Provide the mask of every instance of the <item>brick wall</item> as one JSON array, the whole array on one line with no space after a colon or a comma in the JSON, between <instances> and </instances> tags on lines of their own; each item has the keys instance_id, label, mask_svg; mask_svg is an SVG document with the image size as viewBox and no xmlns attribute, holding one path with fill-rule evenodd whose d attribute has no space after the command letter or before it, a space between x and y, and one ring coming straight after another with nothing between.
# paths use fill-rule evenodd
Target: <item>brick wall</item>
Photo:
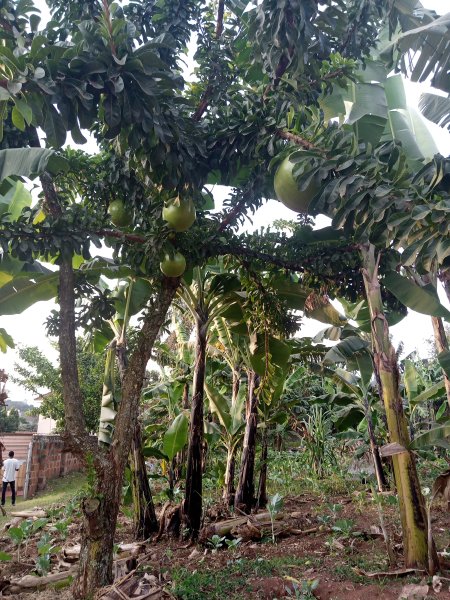
<instances>
[{"instance_id":1,"label":"brick wall","mask_svg":"<svg viewBox=\"0 0 450 600\"><path fill-rule=\"evenodd\" d=\"M27 498L34 496L36 492L43 490L49 480L63 476L71 472L82 470L82 464L78 458L67 452L63 452L63 439L58 435L46 435L34 434L31 443L31 454L29 459L25 485L26 489L25 493Z\"/></svg>"}]
</instances>

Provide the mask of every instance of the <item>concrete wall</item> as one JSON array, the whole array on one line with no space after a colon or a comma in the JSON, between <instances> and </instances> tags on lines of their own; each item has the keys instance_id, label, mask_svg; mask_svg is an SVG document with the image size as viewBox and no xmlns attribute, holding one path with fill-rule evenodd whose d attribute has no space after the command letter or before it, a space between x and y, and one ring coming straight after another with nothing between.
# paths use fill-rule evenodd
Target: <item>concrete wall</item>
<instances>
[{"instance_id":1,"label":"concrete wall","mask_svg":"<svg viewBox=\"0 0 450 600\"><path fill-rule=\"evenodd\" d=\"M68 473L81 470L82 466L81 462L78 458L67 452L63 452L63 439L58 435L45 435L35 434L32 439L28 454L24 494L26 498L34 496L36 492L43 490L49 480L59 477L63 477Z\"/></svg>"},{"instance_id":2,"label":"concrete wall","mask_svg":"<svg viewBox=\"0 0 450 600\"><path fill-rule=\"evenodd\" d=\"M16 475L16 489L19 496L23 495L23 491L26 475L26 468L29 446L34 434L31 432L17 432L13 433L2 433L0 436L0 440L4 445L6 449L2 453L4 461L8 457L8 453L12 450L15 454L15 458L19 460L21 464L19 471ZM8 495L10 495L9 487L8 489Z\"/></svg>"},{"instance_id":3,"label":"concrete wall","mask_svg":"<svg viewBox=\"0 0 450 600\"><path fill-rule=\"evenodd\" d=\"M39 415L37 427L37 433L40 434L50 434L54 431L56 427L56 423L53 419L44 417L41 415Z\"/></svg>"}]
</instances>

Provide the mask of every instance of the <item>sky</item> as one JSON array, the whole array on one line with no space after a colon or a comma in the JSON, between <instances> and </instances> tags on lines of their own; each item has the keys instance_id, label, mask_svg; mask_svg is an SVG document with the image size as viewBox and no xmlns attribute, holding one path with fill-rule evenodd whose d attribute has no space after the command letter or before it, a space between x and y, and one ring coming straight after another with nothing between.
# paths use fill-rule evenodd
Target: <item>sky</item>
<instances>
[{"instance_id":1,"label":"sky","mask_svg":"<svg viewBox=\"0 0 450 600\"><path fill-rule=\"evenodd\" d=\"M0 326L6 329L13 337L17 345L38 345L51 360L56 361L58 352L50 346L49 341L45 334L44 322L54 306L53 302L40 302L21 314L5 317L0 317ZM430 317L410 311L408 315L402 322L391 329L395 346L403 342L407 354L417 349L422 356L427 356L428 350L427 340L433 337ZM276 219L295 219L295 214L278 202L271 200L262 206L252 218L252 222L247 222L245 229L251 231L267 226ZM436 142L441 153L446 156L450 154L450 133L430 123ZM32 400L33 395L9 381L7 387L9 394L9 400ZM7 373L12 373L14 364L17 360L17 352L10 350L5 354L0 353L0 369L5 369ZM313 336L325 326L320 323L304 318L300 335ZM439 14L443 14L449 10L448 0L421 0L423 5L427 8L434 9ZM217 209L220 209L222 203L228 192L227 188L216 186L213 190ZM412 105L425 87L409 83L408 94ZM329 223L329 219L320 215L316 220L316 227L321 228ZM36 4L41 9L44 20L48 14L44 0L37 0ZM442 303L450 307L442 288L439 293ZM89 144L90 148L82 147L87 151L95 152L95 145Z\"/></svg>"}]
</instances>

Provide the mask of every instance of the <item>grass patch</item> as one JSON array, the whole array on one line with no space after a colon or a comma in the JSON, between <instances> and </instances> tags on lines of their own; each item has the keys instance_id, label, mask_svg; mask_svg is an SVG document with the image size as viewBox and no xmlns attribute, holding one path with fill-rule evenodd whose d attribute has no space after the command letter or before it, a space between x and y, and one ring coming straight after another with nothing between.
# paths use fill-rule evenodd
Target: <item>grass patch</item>
<instances>
[{"instance_id":1,"label":"grass patch","mask_svg":"<svg viewBox=\"0 0 450 600\"><path fill-rule=\"evenodd\" d=\"M252 591L248 583L248 578L272 577L276 576L293 575L293 569L305 569L318 564L319 560L314 557L293 557L286 556L270 559L247 559L241 558L229 560L226 566L219 569L213 565L193 571L184 567L174 569L171 574L173 586L171 591L175 597L181 600L221 600L225 597L229 599L241 599L244 593Z\"/></svg>"},{"instance_id":2,"label":"grass patch","mask_svg":"<svg viewBox=\"0 0 450 600\"><path fill-rule=\"evenodd\" d=\"M10 520L9 513L13 510L29 510L35 507L44 509L54 504L65 504L73 498L81 489L86 481L86 477L84 473L71 473L61 478L57 478L48 482L46 489L39 493L31 499L25 500L21 497L16 497L16 506L12 508L10 498L6 499L5 509L7 513L6 517L0 516L0 530L4 524Z\"/></svg>"}]
</instances>

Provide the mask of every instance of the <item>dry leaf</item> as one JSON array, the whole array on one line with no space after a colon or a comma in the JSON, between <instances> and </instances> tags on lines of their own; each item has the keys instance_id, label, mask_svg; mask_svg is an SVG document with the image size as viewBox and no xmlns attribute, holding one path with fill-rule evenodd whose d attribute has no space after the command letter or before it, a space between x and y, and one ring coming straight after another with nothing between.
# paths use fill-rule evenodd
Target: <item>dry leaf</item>
<instances>
[{"instance_id":1,"label":"dry leaf","mask_svg":"<svg viewBox=\"0 0 450 600\"><path fill-rule=\"evenodd\" d=\"M415 573L422 573L423 571L418 569L410 568L400 569L392 571L388 571L384 572L385 571L378 572L368 573L361 569L355 568L354 571L366 577L370 578L385 577L400 577Z\"/></svg>"},{"instance_id":2,"label":"dry leaf","mask_svg":"<svg viewBox=\"0 0 450 600\"><path fill-rule=\"evenodd\" d=\"M418 584L408 584L403 587L401 592L397 600L424 600L428 593L430 587L426 584L422 585L422 584L416 585Z\"/></svg>"},{"instance_id":3,"label":"dry leaf","mask_svg":"<svg viewBox=\"0 0 450 600\"><path fill-rule=\"evenodd\" d=\"M439 576L435 575L434 575L432 579L432 587L434 592L439 593L442 589L442 582Z\"/></svg>"}]
</instances>

